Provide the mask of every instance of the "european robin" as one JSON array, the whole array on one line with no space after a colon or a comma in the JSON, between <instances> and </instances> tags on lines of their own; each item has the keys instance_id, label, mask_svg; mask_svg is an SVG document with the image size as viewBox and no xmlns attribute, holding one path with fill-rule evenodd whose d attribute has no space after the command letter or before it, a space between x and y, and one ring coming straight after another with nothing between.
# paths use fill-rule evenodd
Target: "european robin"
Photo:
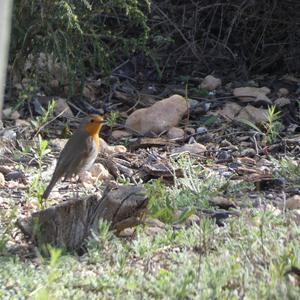
<instances>
[{"instance_id":1,"label":"european robin","mask_svg":"<svg viewBox=\"0 0 300 300\"><path fill-rule=\"evenodd\" d=\"M99 138L99 133L103 124L103 117L96 115L92 115L83 119L78 128L70 138L61 152L54 172L52 178L43 195L44 200L48 197L52 189L58 180L63 177L65 179L69 178L73 175L77 175L82 171L87 170L91 167L95 160L99 152L100 143Z\"/></svg>"}]
</instances>

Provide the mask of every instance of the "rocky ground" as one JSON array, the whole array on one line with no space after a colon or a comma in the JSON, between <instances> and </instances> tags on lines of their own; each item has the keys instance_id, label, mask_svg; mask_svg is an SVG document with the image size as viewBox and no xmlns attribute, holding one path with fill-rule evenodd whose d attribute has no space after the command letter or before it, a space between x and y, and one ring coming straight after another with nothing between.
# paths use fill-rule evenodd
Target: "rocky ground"
<instances>
[{"instance_id":1,"label":"rocky ground","mask_svg":"<svg viewBox=\"0 0 300 300\"><path fill-rule=\"evenodd\" d=\"M0 195L1 223L0 251L4 256L37 257L37 248L23 236L15 225L15 220L20 217L29 217L32 213L74 197L83 198L88 195L102 194L105 187L113 183L121 185L144 184L149 202L147 212L143 211L143 223L146 229L124 228L117 234L131 247L144 239L158 243L157 237L164 239L169 235L185 234L189 231L205 230L205 220L211 220L208 239L211 246L206 246L205 234L191 243L189 250L207 257L215 251L214 244L223 249L222 238L227 236L229 228L238 224L243 228L253 228L253 232L262 228L262 221L255 227L255 216L261 216L261 220L273 218L270 222L274 227L279 226L274 220L281 220L284 229L293 232L286 242L291 247L299 246L300 202L299 186L300 166L299 160L300 142L300 108L299 103L300 79L290 76L279 78L259 77L247 82L223 82L218 78L210 75L201 79L196 78L170 86L163 86L148 83L138 88L131 85L129 81L117 82L108 92L106 84L91 79L84 87L84 96L90 100L78 99L73 101L31 93L24 95L31 101L19 108L5 105L0 133L1 137ZM60 182L54 189L50 200L42 201L41 195L53 171L57 157L72 129L76 127L76 116L83 116L82 112L105 113L108 124L102 131L102 151L91 171L81 175L81 183ZM148 261L151 274L163 269L173 274L173 267L164 266L175 252L182 253L185 245L174 241L170 243L161 243L169 250L154 250ZM284 263L284 270L291 273L287 286L299 287L299 252L293 254L294 263ZM247 289L239 281L232 280L222 286L219 296L224 296L223 291L236 292L241 296ZM266 249L262 249L264 271L270 266L269 253L274 241L268 236L262 244L266 243ZM110 244L96 237L95 242L103 243L106 255L111 255ZM133 266L140 263L145 269L146 257L137 263L131 256ZM111 247L123 247L115 239ZM87 256L91 260L91 254L96 248L89 248ZM213 242L212 232L216 232L216 242ZM26 83L23 87L30 91L30 84ZM244 235L239 232L239 238L244 239ZM100 95L105 101L98 101Z\"/></svg>"}]
</instances>

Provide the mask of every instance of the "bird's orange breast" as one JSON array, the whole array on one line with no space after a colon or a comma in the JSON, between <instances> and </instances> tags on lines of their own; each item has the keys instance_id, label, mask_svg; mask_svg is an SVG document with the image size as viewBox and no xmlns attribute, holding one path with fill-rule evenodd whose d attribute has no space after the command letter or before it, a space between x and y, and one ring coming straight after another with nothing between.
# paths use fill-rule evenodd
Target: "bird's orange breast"
<instances>
[{"instance_id":1,"label":"bird's orange breast","mask_svg":"<svg viewBox=\"0 0 300 300\"><path fill-rule=\"evenodd\" d=\"M102 125L102 123L98 123L94 122L95 123L89 123L85 125L85 130L89 136L91 136L93 140L95 143L97 151L99 151L100 143L99 137L99 133L101 129Z\"/></svg>"}]
</instances>

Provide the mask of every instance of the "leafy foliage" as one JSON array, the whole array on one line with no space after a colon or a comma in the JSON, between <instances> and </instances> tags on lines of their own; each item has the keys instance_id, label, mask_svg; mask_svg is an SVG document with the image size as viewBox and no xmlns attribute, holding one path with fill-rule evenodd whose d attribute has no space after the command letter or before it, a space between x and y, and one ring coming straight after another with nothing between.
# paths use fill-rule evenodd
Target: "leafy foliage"
<instances>
[{"instance_id":1,"label":"leafy foliage","mask_svg":"<svg viewBox=\"0 0 300 300\"><path fill-rule=\"evenodd\" d=\"M249 121L244 119L240 119L239 121L244 124L253 129L258 133L263 136L262 143L264 145L266 145L274 143L280 136L280 132L282 131L283 127L282 123L281 122L281 113L280 111L276 111L276 107L277 106L273 105L268 107L268 111L266 115L267 119L262 125L262 129L261 129L253 123Z\"/></svg>"},{"instance_id":2,"label":"leafy foliage","mask_svg":"<svg viewBox=\"0 0 300 300\"><path fill-rule=\"evenodd\" d=\"M39 1L15 0L12 27L13 36L10 55L15 71L23 72L26 60L30 54L34 55L31 71L37 75L36 68L38 64L38 54L42 53L51 58L52 63L57 62L64 65L67 70L63 77L66 82L72 82L77 78L83 78L88 69L93 69L105 74L110 70L116 57L123 57L119 54L129 55L144 47L148 37L149 29L146 16L151 5L148 0L141 1L127 0L122 1L118 0L81 1L69 0L45 0Z\"/></svg>"}]
</instances>

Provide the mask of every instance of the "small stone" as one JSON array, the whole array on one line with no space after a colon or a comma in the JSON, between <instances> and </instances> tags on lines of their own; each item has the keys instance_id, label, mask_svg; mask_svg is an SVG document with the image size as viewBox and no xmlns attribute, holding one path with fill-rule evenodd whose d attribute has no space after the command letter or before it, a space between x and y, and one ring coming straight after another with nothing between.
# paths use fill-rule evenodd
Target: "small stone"
<instances>
[{"instance_id":1,"label":"small stone","mask_svg":"<svg viewBox=\"0 0 300 300\"><path fill-rule=\"evenodd\" d=\"M200 85L201 90L202 89L205 89L209 91L212 91L221 86L222 82L221 79L215 77L211 75L207 75L209 76L206 76Z\"/></svg>"},{"instance_id":2,"label":"small stone","mask_svg":"<svg viewBox=\"0 0 300 300\"><path fill-rule=\"evenodd\" d=\"M256 153L255 149L251 148L245 148L247 149L243 149L241 152L241 156L254 157L255 157Z\"/></svg>"},{"instance_id":3,"label":"small stone","mask_svg":"<svg viewBox=\"0 0 300 300\"><path fill-rule=\"evenodd\" d=\"M2 112L4 120L5 119L12 120L16 120L20 118L20 116L19 112L18 112L14 110L10 107L9 107L5 109L4 108Z\"/></svg>"},{"instance_id":4,"label":"small stone","mask_svg":"<svg viewBox=\"0 0 300 300\"><path fill-rule=\"evenodd\" d=\"M123 145L117 145L115 146L111 146L111 148L114 154L115 153L123 153L127 152L127 148Z\"/></svg>"},{"instance_id":5,"label":"small stone","mask_svg":"<svg viewBox=\"0 0 300 300\"><path fill-rule=\"evenodd\" d=\"M188 127L184 129L185 134L190 135L196 134L195 133L195 129L190 127Z\"/></svg>"},{"instance_id":6,"label":"small stone","mask_svg":"<svg viewBox=\"0 0 300 300\"><path fill-rule=\"evenodd\" d=\"M256 87L238 87L240 88L235 88L233 91L233 95L238 98L241 102L263 102L267 104L272 104L272 102L267 96L271 91L269 88L265 87L258 88Z\"/></svg>"},{"instance_id":7,"label":"small stone","mask_svg":"<svg viewBox=\"0 0 300 300\"><path fill-rule=\"evenodd\" d=\"M199 135L203 135L207 133L208 131L206 127L198 127L196 131L197 134Z\"/></svg>"},{"instance_id":8,"label":"small stone","mask_svg":"<svg viewBox=\"0 0 300 300\"><path fill-rule=\"evenodd\" d=\"M22 119L18 119L15 121L15 125L19 127L28 127L32 126L29 124L31 123L26 120Z\"/></svg>"},{"instance_id":9,"label":"small stone","mask_svg":"<svg viewBox=\"0 0 300 300\"><path fill-rule=\"evenodd\" d=\"M286 205L284 206L288 209L293 210L300 209L300 195L295 195L286 200Z\"/></svg>"},{"instance_id":10,"label":"small stone","mask_svg":"<svg viewBox=\"0 0 300 300\"><path fill-rule=\"evenodd\" d=\"M289 94L289 90L285 88L280 88L277 93L278 96L281 97L287 96Z\"/></svg>"},{"instance_id":11,"label":"small stone","mask_svg":"<svg viewBox=\"0 0 300 300\"><path fill-rule=\"evenodd\" d=\"M218 109L218 114L219 114L226 119L227 119L230 121L232 121L235 117L241 110L242 108L239 104L232 102L227 102L223 108L219 110Z\"/></svg>"},{"instance_id":12,"label":"small stone","mask_svg":"<svg viewBox=\"0 0 300 300\"><path fill-rule=\"evenodd\" d=\"M279 97L281 98L276 99L274 103L275 103L276 106L280 107L280 108L285 106L291 104L291 103L290 99L283 97Z\"/></svg>"},{"instance_id":13,"label":"small stone","mask_svg":"<svg viewBox=\"0 0 300 300\"><path fill-rule=\"evenodd\" d=\"M101 138L100 139L100 153L105 153L109 155L113 154L114 153L122 153L127 152L127 148L125 146L121 145L111 146L106 143L106 141Z\"/></svg>"},{"instance_id":14,"label":"small stone","mask_svg":"<svg viewBox=\"0 0 300 300\"><path fill-rule=\"evenodd\" d=\"M120 233L119 231L118 235L119 237L123 237L123 238L127 237L131 237L135 232L135 228L134 227L130 227L128 228L123 229Z\"/></svg>"},{"instance_id":15,"label":"small stone","mask_svg":"<svg viewBox=\"0 0 300 300\"><path fill-rule=\"evenodd\" d=\"M56 101L56 105L54 110L56 115L59 115L68 118L74 117L73 113L70 108L66 100L67 99L61 98L57 98Z\"/></svg>"},{"instance_id":16,"label":"small stone","mask_svg":"<svg viewBox=\"0 0 300 300\"><path fill-rule=\"evenodd\" d=\"M165 223L164 223L158 219L147 219L146 224L149 226L155 227L164 228L166 227Z\"/></svg>"},{"instance_id":17,"label":"small stone","mask_svg":"<svg viewBox=\"0 0 300 300\"><path fill-rule=\"evenodd\" d=\"M59 81L56 79L52 79L50 82L50 87L55 88L59 87Z\"/></svg>"},{"instance_id":18,"label":"small stone","mask_svg":"<svg viewBox=\"0 0 300 300\"><path fill-rule=\"evenodd\" d=\"M257 108L249 104L247 106L242 109L236 118L236 119L241 120L247 120L255 124L259 124L262 123L267 122L268 117L267 116L268 111L267 109Z\"/></svg>"},{"instance_id":19,"label":"small stone","mask_svg":"<svg viewBox=\"0 0 300 300\"><path fill-rule=\"evenodd\" d=\"M199 224L200 221L200 217L197 215L196 214L192 214L192 215L188 217L185 221L185 224L188 226L190 226L194 224Z\"/></svg>"},{"instance_id":20,"label":"small stone","mask_svg":"<svg viewBox=\"0 0 300 300\"><path fill-rule=\"evenodd\" d=\"M111 135L113 139L118 140L123 138L127 138L131 136L131 133L128 132L124 130L114 130Z\"/></svg>"},{"instance_id":21,"label":"small stone","mask_svg":"<svg viewBox=\"0 0 300 300\"><path fill-rule=\"evenodd\" d=\"M98 179L102 180L107 179L111 177L110 174L106 168L100 163L96 163L91 167L90 172L92 176L97 178Z\"/></svg>"},{"instance_id":22,"label":"small stone","mask_svg":"<svg viewBox=\"0 0 300 300\"><path fill-rule=\"evenodd\" d=\"M189 106L191 111L195 111L200 105L201 107L201 102L197 101L199 100L192 99L188 99Z\"/></svg>"},{"instance_id":23,"label":"small stone","mask_svg":"<svg viewBox=\"0 0 300 300\"><path fill-rule=\"evenodd\" d=\"M177 127L173 127L169 129L167 135L169 139L180 139L184 137L185 133L183 129Z\"/></svg>"},{"instance_id":24,"label":"small stone","mask_svg":"<svg viewBox=\"0 0 300 300\"><path fill-rule=\"evenodd\" d=\"M199 143L195 143L191 144L186 144L181 147L180 147L173 149L172 153L177 153L188 152L194 154L205 154L203 153L207 150L205 146Z\"/></svg>"},{"instance_id":25,"label":"small stone","mask_svg":"<svg viewBox=\"0 0 300 300\"><path fill-rule=\"evenodd\" d=\"M11 141L16 139L16 135L17 136L15 131L11 129L6 129L2 131L1 134L1 138L4 140Z\"/></svg>"},{"instance_id":26,"label":"small stone","mask_svg":"<svg viewBox=\"0 0 300 300\"><path fill-rule=\"evenodd\" d=\"M5 178L3 174L1 172L0 175L0 187L4 187L5 183Z\"/></svg>"},{"instance_id":27,"label":"small stone","mask_svg":"<svg viewBox=\"0 0 300 300\"><path fill-rule=\"evenodd\" d=\"M89 171L82 171L84 172L80 172L79 176L81 181L84 185L85 188L90 188L89 184L90 185L93 184L95 180L94 179L92 176L91 172Z\"/></svg>"},{"instance_id":28,"label":"small stone","mask_svg":"<svg viewBox=\"0 0 300 300\"><path fill-rule=\"evenodd\" d=\"M14 170L9 172L5 175L7 181L15 180L13 181L25 182L26 180L25 175L22 171L18 170Z\"/></svg>"},{"instance_id":29,"label":"small stone","mask_svg":"<svg viewBox=\"0 0 300 300\"><path fill-rule=\"evenodd\" d=\"M216 156L218 160L223 161L225 161L231 159L232 157L231 153L228 151L220 150L217 154Z\"/></svg>"},{"instance_id":30,"label":"small stone","mask_svg":"<svg viewBox=\"0 0 300 300\"><path fill-rule=\"evenodd\" d=\"M217 206L224 209L228 209L235 206L234 202L230 199L220 196L215 196L210 199L209 200L210 204Z\"/></svg>"}]
</instances>

